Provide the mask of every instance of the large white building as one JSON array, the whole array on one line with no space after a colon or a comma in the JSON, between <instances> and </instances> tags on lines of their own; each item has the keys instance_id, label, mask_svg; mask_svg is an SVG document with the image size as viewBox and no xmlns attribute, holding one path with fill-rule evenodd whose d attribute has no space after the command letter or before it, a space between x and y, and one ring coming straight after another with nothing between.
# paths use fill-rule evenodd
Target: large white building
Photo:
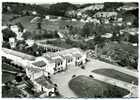
<instances>
[{"instance_id":1,"label":"large white building","mask_svg":"<svg viewBox=\"0 0 140 100\"><path fill-rule=\"evenodd\" d=\"M77 48L73 48L64 50L54 53L46 53L43 55L49 62L49 64L53 65L54 73L64 70L66 70L68 66L72 65L77 66L79 66L85 63L86 57L86 55L81 49Z\"/></svg>"}]
</instances>

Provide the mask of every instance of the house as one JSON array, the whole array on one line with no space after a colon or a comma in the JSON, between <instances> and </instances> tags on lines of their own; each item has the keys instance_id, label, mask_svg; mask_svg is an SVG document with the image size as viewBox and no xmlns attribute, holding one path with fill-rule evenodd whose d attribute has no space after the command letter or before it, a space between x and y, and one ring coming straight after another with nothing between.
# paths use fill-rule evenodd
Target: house
<instances>
[{"instance_id":1,"label":"house","mask_svg":"<svg viewBox=\"0 0 140 100\"><path fill-rule=\"evenodd\" d=\"M16 42L14 37L10 37L12 38L9 38L9 43L11 48L15 48L16 46Z\"/></svg>"},{"instance_id":2,"label":"house","mask_svg":"<svg viewBox=\"0 0 140 100\"><path fill-rule=\"evenodd\" d=\"M43 76L42 76L38 78L33 81L32 81L34 85L36 91L39 92L45 92L48 97L50 94L50 93L54 93L55 91L55 87L52 83L48 82L50 81L48 80Z\"/></svg>"},{"instance_id":3,"label":"house","mask_svg":"<svg viewBox=\"0 0 140 100\"><path fill-rule=\"evenodd\" d=\"M116 12L97 12L97 13L93 15L93 17L98 18L102 18L103 17L104 18L115 17L119 14Z\"/></svg>"},{"instance_id":4,"label":"house","mask_svg":"<svg viewBox=\"0 0 140 100\"><path fill-rule=\"evenodd\" d=\"M45 75L45 73L43 72L44 71L37 68L32 68L28 67L27 69L26 67L26 75L31 79L29 80L34 80L38 78L43 75ZM47 74L47 76L48 76L48 75Z\"/></svg>"},{"instance_id":5,"label":"house","mask_svg":"<svg viewBox=\"0 0 140 100\"><path fill-rule=\"evenodd\" d=\"M102 35L101 36L101 37L106 38L111 38L113 35L111 33L107 33Z\"/></svg>"},{"instance_id":6,"label":"house","mask_svg":"<svg viewBox=\"0 0 140 100\"><path fill-rule=\"evenodd\" d=\"M45 17L46 20L49 20L50 18L49 14L48 16L47 14Z\"/></svg>"},{"instance_id":7,"label":"house","mask_svg":"<svg viewBox=\"0 0 140 100\"><path fill-rule=\"evenodd\" d=\"M37 12L36 11L32 11L32 15L37 15Z\"/></svg>"},{"instance_id":8,"label":"house","mask_svg":"<svg viewBox=\"0 0 140 100\"><path fill-rule=\"evenodd\" d=\"M22 36L23 34L23 32L21 32L19 26L17 25L11 25L10 28L15 34L16 32L16 39L19 40L23 40Z\"/></svg>"},{"instance_id":9,"label":"house","mask_svg":"<svg viewBox=\"0 0 140 100\"><path fill-rule=\"evenodd\" d=\"M33 41L35 40L29 39L25 40L25 41L28 46L29 47L33 46L35 42Z\"/></svg>"}]
</instances>

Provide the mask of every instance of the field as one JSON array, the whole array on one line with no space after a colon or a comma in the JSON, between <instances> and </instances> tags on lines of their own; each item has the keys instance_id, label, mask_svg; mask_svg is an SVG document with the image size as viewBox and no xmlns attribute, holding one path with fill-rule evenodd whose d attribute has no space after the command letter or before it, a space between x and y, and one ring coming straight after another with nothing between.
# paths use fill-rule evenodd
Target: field
<instances>
[{"instance_id":1,"label":"field","mask_svg":"<svg viewBox=\"0 0 140 100\"><path fill-rule=\"evenodd\" d=\"M118 87L116 86L111 85L100 81L98 80L92 79L92 78L80 75L81 76L78 76L75 78L71 80L70 79L69 86L72 90L73 91L79 96L77 97L91 98L95 97L95 98L97 97L108 98L106 97L111 98L118 98L123 97L123 96L128 94L130 92L126 90Z\"/></svg>"},{"instance_id":2,"label":"field","mask_svg":"<svg viewBox=\"0 0 140 100\"><path fill-rule=\"evenodd\" d=\"M7 23L9 23L13 24L19 22L23 25L25 29L31 32L35 30L36 26L36 23L30 23L30 21L35 17L33 16L27 16L19 17L9 22L9 18L10 19L15 15L3 14L2 19L2 25L7 25ZM73 22L73 21L64 20L60 20L54 21L43 20L42 23L42 28L48 30L53 30L51 31L57 30L61 29L59 28L64 26L67 25L73 25L75 27L81 27L85 24L84 23L77 21Z\"/></svg>"},{"instance_id":3,"label":"field","mask_svg":"<svg viewBox=\"0 0 140 100\"><path fill-rule=\"evenodd\" d=\"M98 70L93 70L92 72L103 75L114 78L115 79L116 79L127 82L132 83L130 82L134 81L134 83L138 85L138 79L137 78L124 73L117 71L113 69L96 69Z\"/></svg>"}]
</instances>

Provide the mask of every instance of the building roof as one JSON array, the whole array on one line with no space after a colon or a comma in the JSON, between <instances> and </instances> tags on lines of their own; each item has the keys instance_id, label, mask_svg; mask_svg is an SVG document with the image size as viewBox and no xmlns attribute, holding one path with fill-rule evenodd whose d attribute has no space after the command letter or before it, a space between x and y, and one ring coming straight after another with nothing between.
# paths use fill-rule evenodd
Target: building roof
<instances>
[{"instance_id":1,"label":"building roof","mask_svg":"<svg viewBox=\"0 0 140 100\"><path fill-rule=\"evenodd\" d=\"M37 83L47 88L48 89L54 88L55 86L48 81L44 76L42 76L34 80L37 82Z\"/></svg>"},{"instance_id":2,"label":"building roof","mask_svg":"<svg viewBox=\"0 0 140 100\"><path fill-rule=\"evenodd\" d=\"M41 61L33 62L32 64L38 67L42 67L46 66L46 64L43 60Z\"/></svg>"},{"instance_id":3,"label":"building roof","mask_svg":"<svg viewBox=\"0 0 140 100\"><path fill-rule=\"evenodd\" d=\"M59 60L63 61L62 60L63 59L66 58L70 58L69 54L70 55L78 57L79 57L83 56L81 55L83 52L81 49L77 48L70 48L72 49L67 49L54 53L45 53L43 56L47 59L53 61L54 59L54 62L61 61ZM58 58L54 58L58 56L59 56ZM62 59L61 59L61 56L62 58Z\"/></svg>"},{"instance_id":4,"label":"building roof","mask_svg":"<svg viewBox=\"0 0 140 100\"><path fill-rule=\"evenodd\" d=\"M30 60L31 61L35 60L35 57L31 55L26 54L21 52L10 49L4 48L1 49L6 53L9 54L19 57L21 57L23 59Z\"/></svg>"},{"instance_id":5,"label":"building roof","mask_svg":"<svg viewBox=\"0 0 140 100\"><path fill-rule=\"evenodd\" d=\"M61 58L57 58L53 60L56 62L54 63L58 63L63 61L62 60Z\"/></svg>"},{"instance_id":6,"label":"building roof","mask_svg":"<svg viewBox=\"0 0 140 100\"><path fill-rule=\"evenodd\" d=\"M92 16L94 17L98 16L99 17L103 16L101 17L105 16L109 16L108 17L110 16L114 16L115 15L116 17L117 13L118 12L98 12Z\"/></svg>"},{"instance_id":7,"label":"building roof","mask_svg":"<svg viewBox=\"0 0 140 100\"><path fill-rule=\"evenodd\" d=\"M28 72L29 71L32 73L40 73L41 70L36 68L28 68Z\"/></svg>"},{"instance_id":8,"label":"building roof","mask_svg":"<svg viewBox=\"0 0 140 100\"><path fill-rule=\"evenodd\" d=\"M71 59L72 58L71 55L61 55L61 57L63 57L65 59Z\"/></svg>"}]
</instances>

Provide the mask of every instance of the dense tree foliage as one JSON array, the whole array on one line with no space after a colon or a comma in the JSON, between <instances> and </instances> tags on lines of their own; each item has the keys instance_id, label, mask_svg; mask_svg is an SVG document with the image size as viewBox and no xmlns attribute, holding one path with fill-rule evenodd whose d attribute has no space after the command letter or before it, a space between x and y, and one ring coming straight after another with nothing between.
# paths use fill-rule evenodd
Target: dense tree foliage
<instances>
[{"instance_id":1,"label":"dense tree foliage","mask_svg":"<svg viewBox=\"0 0 140 100\"><path fill-rule=\"evenodd\" d=\"M123 3L119 2L115 3L117 2L105 2L104 5L104 9L102 10L106 11L110 11L117 10L115 9L121 6L123 6Z\"/></svg>"},{"instance_id":2,"label":"dense tree foliage","mask_svg":"<svg viewBox=\"0 0 140 100\"><path fill-rule=\"evenodd\" d=\"M12 37L16 37L16 35L13 31L8 28L7 28L3 30L2 29L3 40L5 41L9 41L9 38Z\"/></svg>"},{"instance_id":3,"label":"dense tree foliage","mask_svg":"<svg viewBox=\"0 0 140 100\"><path fill-rule=\"evenodd\" d=\"M35 11L40 14L44 14L43 15L47 13L46 11L47 10L38 5L32 4L19 3L9 2L5 2L1 5L3 6L2 12L5 13L22 14L20 15L31 15L31 12L34 11Z\"/></svg>"},{"instance_id":4,"label":"dense tree foliage","mask_svg":"<svg viewBox=\"0 0 140 100\"><path fill-rule=\"evenodd\" d=\"M74 10L78 8L73 4L65 2L61 3L52 4L51 6L50 6L48 11L50 12L48 13L54 15L59 16L64 16L66 12L66 11L70 10Z\"/></svg>"}]
</instances>

